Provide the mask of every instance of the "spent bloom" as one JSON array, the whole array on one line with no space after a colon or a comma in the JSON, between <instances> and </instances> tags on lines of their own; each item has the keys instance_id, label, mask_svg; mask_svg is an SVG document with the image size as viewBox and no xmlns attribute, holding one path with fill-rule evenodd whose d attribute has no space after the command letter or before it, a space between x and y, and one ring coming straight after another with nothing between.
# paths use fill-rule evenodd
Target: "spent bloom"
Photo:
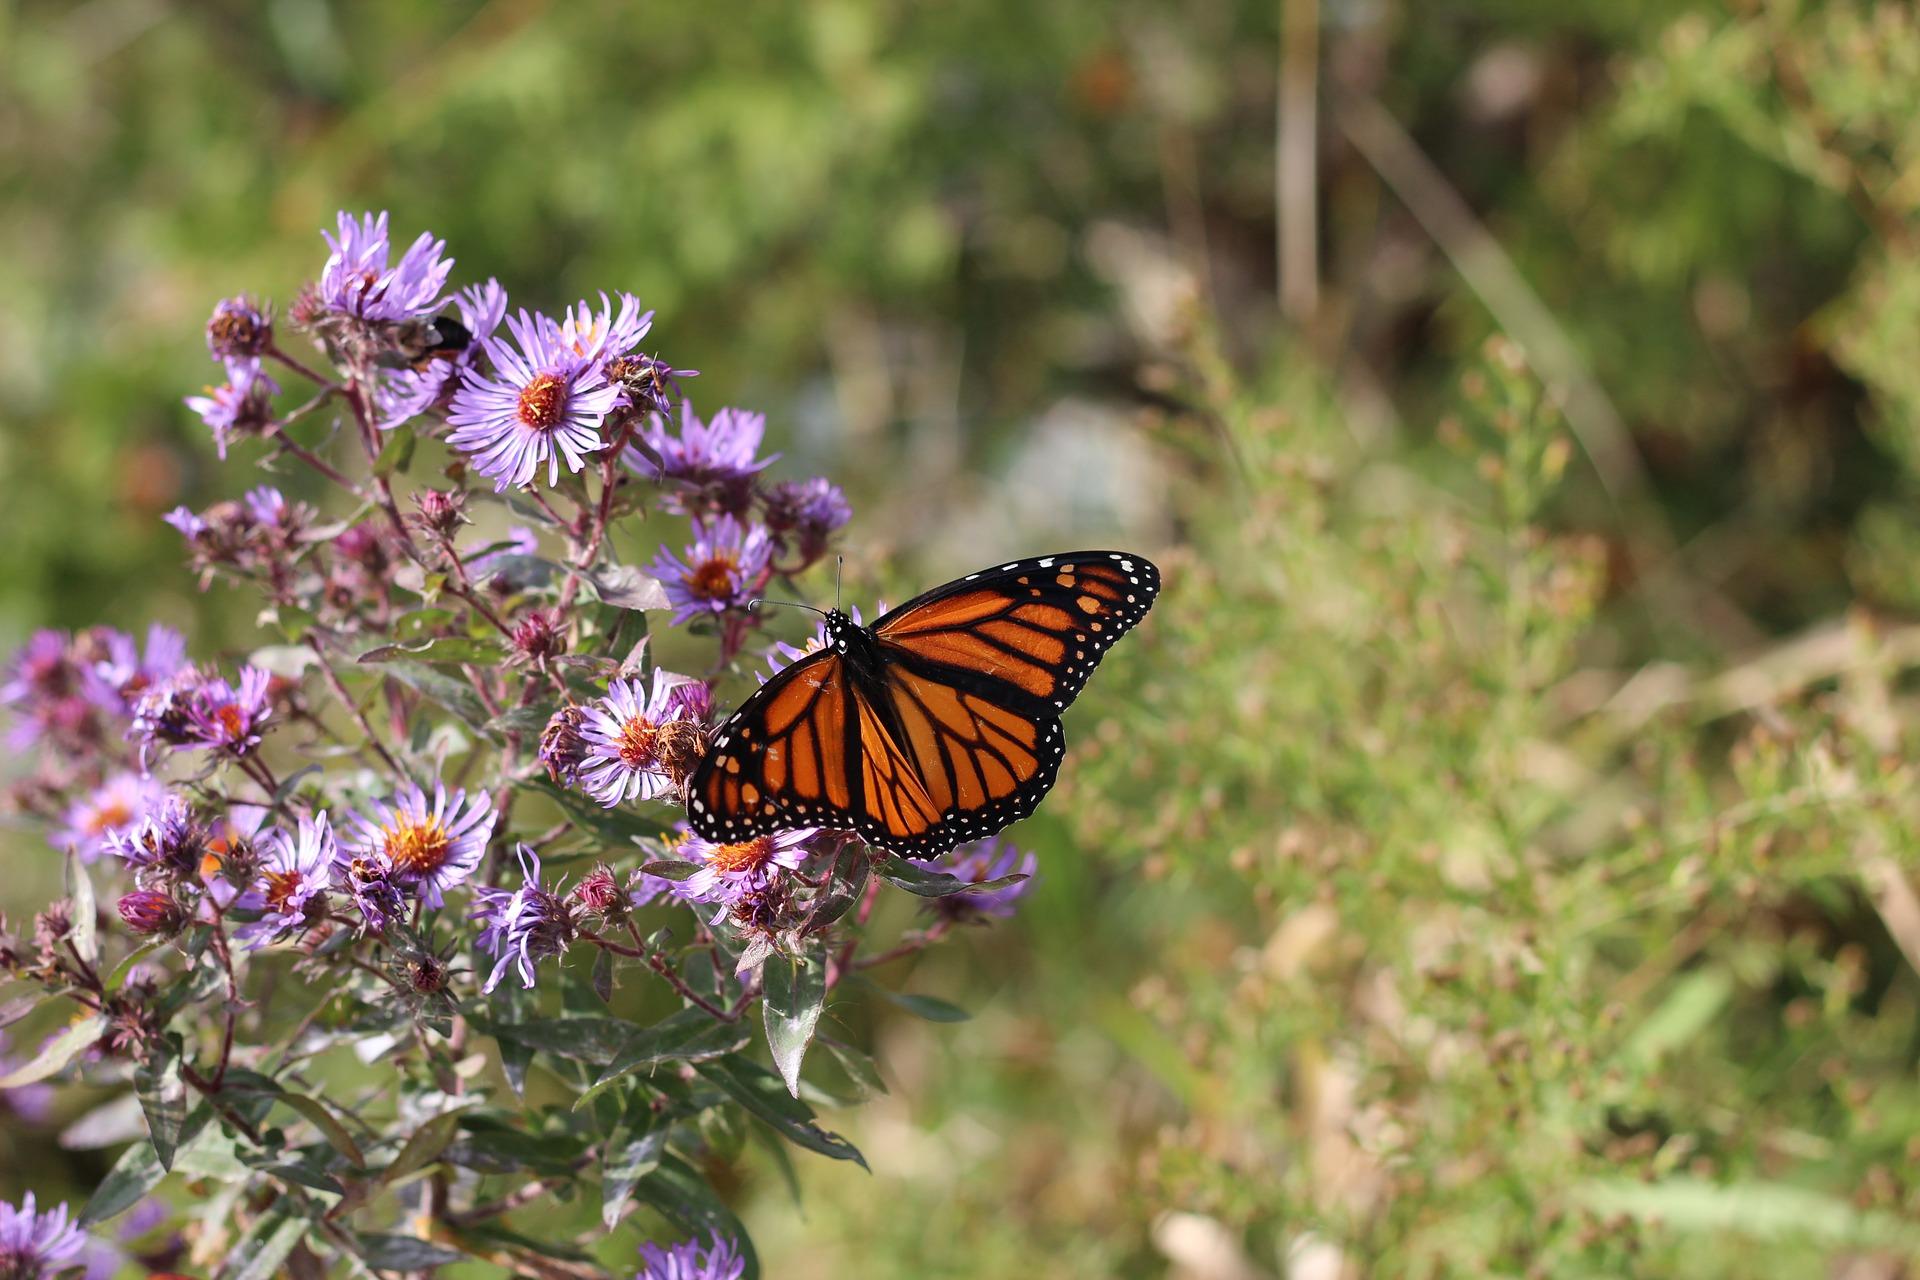
<instances>
[{"instance_id":1,"label":"spent bloom","mask_svg":"<svg viewBox=\"0 0 1920 1280\"><path fill-rule=\"evenodd\" d=\"M250 665L241 669L238 687L217 676L199 681L186 701L184 708L190 745L229 752L236 756L246 755L260 744L262 727L271 715L270 697L271 675L264 669Z\"/></svg>"},{"instance_id":2,"label":"spent bloom","mask_svg":"<svg viewBox=\"0 0 1920 1280\"><path fill-rule=\"evenodd\" d=\"M770 564L772 545L765 527L747 526L726 514L695 525L695 541L678 557L664 546L649 571L661 580L675 611L673 622L677 624L743 607L759 588Z\"/></svg>"},{"instance_id":3,"label":"spent bloom","mask_svg":"<svg viewBox=\"0 0 1920 1280\"><path fill-rule=\"evenodd\" d=\"M217 303L206 327L206 340L210 355L219 361L262 356L272 346L272 325L271 310L255 303L248 297L236 296Z\"/></svg>"},{"instance_id":4,"label":"spent bloom","mask_svg":"<svg viewBox=\"0 0 1920 1280\"><path fill-rule=\"evenodd\" d=\"M840 489L822 476L802 481L782 481L770 487L761 498L767 525L774 534L794 543L803 559L810 563L825 552L831 534L848 523L852 515L851 506Z\"/></svg>"},{"instance_id":5,"label":"spent bloom","mask_svg":"<svg viewBox=\"0 0 1920 1280\"><path fill-rule=\"evenodd\" d=\"M357 849L337 848L332 869L332 885L346 895L360 915L365 933L378 935L384 933L391 922L404 914L406 897L401 878L382 847Z\"/></svg>"},{"instance_id":6,"label":"spent bloom","mask_svg":"<svg viewBox=\"0 0 1920 1280\"><path fill-rule=\"evenodd\" d=\"M534 987L536 966L541 959L565 953L577 931L568 899L541 886L541 859L523 842L516 850L524 878L521 886L513 890L482 886L474 890L472 918L480 924L478 948L496 957L496 964L482 986L483 993L492 993L512 965L519 972L524 988Z\"/></svg>"},{"instance_id":7,"label":"spent bloom","mask_svg":"<svg viewBox=\"0 0 1920 1280\"><path fill-rule=\"evenodd\" d=\"M259 923L242 928L241 934L255 943L307 925L317 897L322 899L331 879L338 852L335 838L325 810L301 819L294 834L275 828L264 841L256 886L262 913Z\"/></svg>"},{"instance_id":8,"label":"spent bloom","mask_svg":"<svg viewBox=\"0 0 1920 1280\"><path fill-rule=\"evenodd\" d=\"M355 814L356 843L363 852L385 860L398 884L416 889L428 907L441 907L444 892L467 879L478 866L494 827L496 817L486 792L449 791L438 782L431 797L418 786L410 783L390 801L371 804L371 816Z\"/></svg>"},{"instance_id":9,"label":"spent bloom","mask_svg":"<svg viewBox=\"0 0 1920 1280\"><path fill-rule=\"evenodd\" d=\"M318 301L326 309L368 321L396 323L430 315L439 310L445 283L453 262L440 256L445 244L424 231L393 266L389 267L388 214L384 212L355 219L343 211L336 216L337 235L322 233L331 251L318 284Z\"/></svg>"},{"instance_id":10,"label":"spent bloom","mask_svg":"<svg viewBox=\"0 0 1920 1280\"><path fill-rule=\"evenodd\" d=\"M585 756L577 771L581 788L609 808L625 800L650 800L674 782L670 766L678 751L674 740L691 731L698 736L705 706L710 703L704 683L656 668L649 692L639 680L615 678L609 682L607 696L585 707L577 729L585 745Z\"/></svg>"},{"instance_id":11,"label":"spent bloom","mask_svg":"<svg viewBox=\"0 0 1920 1280\"><path fill-rule=\"evenodd\" d=\"M28 1191L17 1206L0 1201L0 1280L45 1280L75 1269L87 1238L71 1219L65 1204L43 1211L37 1209L34 1192Z\"/></svg>"},{"instance_id":12,"label":"spent bloom","mask_svg":"<svg viewBox=\"0 0 1920 1280\"><path fill-rule=\"evenodd\" d=\"M649 1242L640 1246L641 1268L633 1280L738 1280L744 1274L746 1263L736 1244L714 1232L707 1243L690 1240L665 1247Z\"/></svg>"},{"instance_id":13,"label":"spent bloom","mask_svg":"<svg viewBox=\"0 0 1920 1280\"><path fill-rule=\"evenodd\" d=\"M598 428L619 395L594 361L576 352L553 321L523 310L506 320L515 345L490 337L481 343L497 375L490 377L473 368L466 371L448 414L450 446L470 456L475 470L494 479L496 492L529 485L544 463L550 485L556 484L563 459L569 471L577 472L585 465L586 456L605 447Z\"/></svg>"},{"instance_id":14,"label":"spent bloom","mask_svg":"<svg viewBox=\"0 0 1920 1280\"><path fill-rule=\"evenodd\" d=\"M168 794L131 826L107 837L106 849L135 867L155 870L179 877L197 876L210 847L209 831L198 820L190 804L179 796Z\"/></svg>"},{"instance_id":15,"label":"spent bloom","mask_svg":"<svg viewBox=\"0 0 1920 1280\"><path fill-rule=\"evenodd\" d=\"M203 421L212 433L218 455L224 460L229 441L235 437L262 433L272 418L271 396L280 390L278 383L263 370L259 358L239 357L226 360L227 380L218 386L205 387L203 395L186 397L185 402Z\"/></svg>"},{"instance_id":16,"label":"spent bloom","mask_svg":"<svg viewBox=\"0 0 1920 1280\"><path fill-rule=\"evenodd\" d=\"M997 889L954 894L928 901L928 909L955 920L1011 917L1019 901L1031 890L1037 863L1035 854L1017 849L1011 841L995 837L956 847L934 863L934 869L971 884L982 884L1016 874L1027 878Z\"/></svg>"},{"instance_id":17,"label":"spent bloom","mask_svg":"<svg viewBox=\"0 0 1920 1280\"><path fill-rule=\"evenodd\" d=\"M757 458L767 422L763 414L723 407L704 423L684 400L681 406L681 430L677 436L668 432L663 416L655 415L639 437L643 446L630 449L625 459L640 475L670 485L665 501L667 509L699 514L716 511L743 513L750 503L752 477L771 463L779 455Z\"/></svg>"},{"instance_id":18,"label":"spent bloom","mask_svg":"<svg viewBox=\"0 0 1920 1280\"><path fill-rule=\"evenodd\" d=\"M54 836L55 845L74 850L83 862L93 862L167 800L167 792L158 781L143 774L122 772L110 776L99 785L73 801L64 815L64 823Z\"/></svg>"}]
</instances>

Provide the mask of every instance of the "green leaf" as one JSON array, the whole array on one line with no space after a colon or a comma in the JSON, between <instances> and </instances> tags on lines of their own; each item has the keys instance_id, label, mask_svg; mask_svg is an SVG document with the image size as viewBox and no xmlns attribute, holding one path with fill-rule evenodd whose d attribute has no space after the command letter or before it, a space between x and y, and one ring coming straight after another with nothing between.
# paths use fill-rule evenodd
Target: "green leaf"
<instances>
[{"instance_id":1,"label":"green leaf","mask_svg":"<svg viewBox=\"0 0 1920 1280\"><path fill-rule=\"evenodd\" d=\"M69 851L66 862L66 893L71 905L72 923L70 941L75 951L87 965L93 965L99 957L98 924L98 905L90 874L74 852Z\"/></svg>"},{"instance_id":2,"label":"green leaf","mask_svg":"<svg viewBox=\"0 0 1920 1280\"><path fill-rule=\"evenodd\" d=\"M78 1226L89 1228L109 1220L134 1205L156 1187L166 1176L167 1170L161 1166L154 1148L148 1144L137 1142L127 1148L99 1184L79 1215Z\"/></svg>"},{"instance_id":3,"label":"green leaf","mask_svg":"<svg viewBox=\"0 0 1920 1280\"><path fill-rule=\"evenodd\" d=\"M864 893L871 876L872 860L864 846L854 841L847 841L837 852L830 879L809 913L804 930L810 934L826 929L845 915Z\"/></svg>"},{"instance_id":4,"label":"green leaf","mask_svg":"<svg viewBox=\"0 0 1920 1280\"><path fill-rule=\"evenodd\" d=\"M230 1252L220 1273L221 1280L273 1280L287 1257L306 1235L310 1224L291 1199L284 1196L270 1207Z\"/></svg>"},{"instance_id":5,"label":"green leaf","mask_svg":"<svg viewBox=\"0 0 1920 1280\"><path fill-rule=\"evenodd\" d=\"M353 1238L353 1246L360 1259L373 1269L383 1271L414 1271L466 1261L466 1255L414 1236L382 1233L356 1233Z\"/></svg>"},{"instance_id":6,"label":"green leaf","mask_svg":"<svg viewBox=\"0 0 1920 1280\"><path fill-rule=\"evenodd\" d=\"M643 1099L632 1106L626 1120L607 1141L602 1166L602 1223L609 1232L616 1227L639 1182L658 1167L665 1153L669 1130L653 1114Z\"/></svg>"},{"instance_id":7,"label":"green leaf","mask_svg":"<svg viewBox=\"0 0 1920 1280\"><path fill-rule=\"evenodd\" d=\"M366 1162L363 1152L340 1120L321 1101L302 1094L282 1091L275 1095L275 1101L287 1106L311 1122L331 1146L358 1168L365 1168Z\"/></svg>"},{"instance_id":8,"label":"green leaf","mask_svg":"<svg viewBox=\"0 0 1920 1280\"><path fill-rule=\"evenodd\" d=\"M380 664L416 659L424 662L492 666L503 662L508 654L503 644L492 640L452 636L448 637L433 637L414 641L381 645L361 653L356 661L361 664Z\"/></svg>"},{"instance_id":9,"label":"green leaf","mask_svg":"<svg viewBox=\"0 0 1920 1280\"><path fill-rule=\"evenodd\" d=\"M769 957L763 967L764 998L763 1015L769 1048L776 1067L790 1094L797 1099L800 1074L805 1053L817 1029L826 997L825 966L823 962L809 963L805 957L778 955Z\"/></svg>"},{"instance_id":10,"label":"green leaf","mask_svg":"<svg viewBox=\"0 0 1920 1280\"><path fill-rule=\"evenodd\" d=\"M504 554L494 556L484 567L484 577L488 583L502 581L514 590L521 591L549 586L563 571L561 566L545 558L524 554Z\"/></svg>"},{"instance_id":11,"label":"green leaf","mask_svg":"<svg viewBox=\"0 0 1920 1280\"><path fill-rule=\"evenodd\" d=\"M380 1181L391 1184L423 1169L438 1160L456 1135L461 1117L459 1112L446 1112L432 1118L420 1127L407 1142L391 1164L380 1175Z\"/></svg>"},{"instance_id":12,"label":"green leaf","mask_svg":"<svg viewBox=\"0 0 1920 1280\"><path fill-rule=\"evenodd\" d=\"M1572 1188L1575 1201L1605 1216L1620 1214L1644 1221L1658 1221L1670 1232L1732 1232L1758 1240L1810 1239L1831 1246L1897 1250L1906 1253L1920 1251L1920 1227L1891 1213L1860 1210L1844 1199L1784 1183L1750 1182L1722 1185L1682 1176L1651 1183L1630 1179L1592 1181Z\"/></svg>"},{"instance_id":13,"label":"green leaf","mask_svg":"<svg viewBox=\"0 0 1920 1280\"><path fill-rule=\"evenodd\" d=\"M804 1148L834 1159L852 1161L867 1169L862 1154L847 1140L816 1125L811 1108L787 1094L783 1080L736 1056L699 1063L695 1070L788 1140Z\"/></svg>"},{"instance_id":14,"label":"green leaf","mask_svg":"<svg viewBox=\"0 0 1920 1280\"><path fill-rule=\"evenodd\" d=\"M168 1036L161 1039L151 1052L148 1061L137 1069L134 1079L136 1094L147 1122L149 1139L162 1170L171 1170L186 1115L186 1091L182 1079L177 1037Z\"/></svg>"},{"instance_id":15,"label":"green leaf","mask_svg":"<svg viewBox=\"0 0 1920 1280\"><path fill-rule=\"evenodd\" d=\"M618 1080L639 1072L649 1072L669 1062L698 1062L740 1051L752 1038L744 1023L719 1021L698 1008L685 1008L650 1027L633 1032L593 1085L575 1101L574 1110L580 1109Z\"/></svg>"},{"instance_id":16,"label":"green leaf","mask_svg":"<svg viewBox=\"0 0 1920 1280\"><path fill-rule=\"evenodd\" d=\"M403 474L409 469L417 441L415 433L411 427L402 425L387 433L387 438L373 465L373 471L376 476L389 476L397 472Z\"/></svg>"},{"instance_id":17,"label":"green leaf","mask_svg":"<svg viewBox=\"0 0 1920 1280\"><path fill-rule=\"evenodd\" d=\"M1029 878L1025 874L1017 873L982 882L966 881L895 855L890 855L879 864L879 874L890 883L918 896L936 898L966 893L993 891L1019 883Z\"/></svg>"},{"instance_id":18,"label":"green leaf","mask_svg":"<svg viewBox=\"0 0 1920 1280\"><path fill-rule=\"evenodd\" d=\"M408 661L391 661L384 664L385 672L441 706L475 729L484 729L491 716L471 686L464 681L437 670L428 664Z\"/></svg>"},{"instance_id":19,"label":"green leaf","mask_svg":"<svg viewBox=\"0 0 1920 1280\"><path fill-rule=\"evenodd\" d=\"M701 864L689 861L670 859L661 859L648 862L641 867L641 873L677 882L687 881L702 868Z\"/></svg>"},{"instance_id":20,"label":"green leaf","mask_svg":"<svg viewBox=\"0 0 1920 1280\"><path fill-rule=\"evenodd\" d=\"M939 1023L957 1023L969 1020L971 1015L957 1006L935 997L890 991L875 984L876 989L881 990L888 1000L928 1021Z\"/></svg>"},{"instance_id":21,"label":"green leaf","mask_svg":"<svg viewBox=\"0 0 1920 1280\"><path fill-rule=\"evenodd\" d=\"M820 1036L819 1041L840 1066L863 1098L886 1094L888 1090L872 1056L852 1046L827 1036Z\"/></svg>"},{"instance_id":22,"label":"green leaf","mask_svg":"<svg viewBox=\"0 0 1920 1280\"><path fill-rule=\"evenodd\" d=\"M601 948L595 958L590 975L590 984L595 994L603 1004L610 1004L614 989L614 961L612 952Z\"/></svg>"},{"instance_id":23,"label":"green leaf","mask_svg":"<svg viewBox=\"0 0 1920 1280\"><path fill-rule=\"evenodd\" d=\"M0 1089L10 1089L41 1081L59 1072L78 1054L93 1045L106 1029L107 1019L101 1015L93 1015L73 1025L49 1041L33 1059L0 1078Z\"/></svg>"},{"instance_id":24,"label":"green leaf","mask_svg":"<svg viewBox=\"0 0 1920 1280\"><path fill-rule=\"evenodd\" d=\"M584 574L583 579L593 596L605 604L628 610L664 610L672 606L660 581L632 566L615 564Z\"/></svg>"},{"instance_id":25,"label":"green leaf","mask_svg":"<svg viewBox=\"0 0 1920 1280\"><path fill-rule=\"evenodd\" d=\"M750 1239L742 1223L717 1197L712 1187L697 1172L672 1154L663 1155L659 1167L641 1179L637 1192L643 1201L657 1210L688 1234L701 1237L717 1234L730 1240L736 1245L746 1264L742 1280L758 1280L760 1267Z\"/></svg>"},{"instance_id":26,"label":"green leaf","mask_svg":"<svg viewBox=\"0 0 1920 1280\"><path fill-rule=\"evenodd\" d=\"M501 1023L476 1019L476 1023L489 1033L560 1057L600 1065L610 1062L636 1033L632 1023L610 1018L580 1017L576 1018L538 1019L515 1023Z\"/></svg>"}]
</instances>

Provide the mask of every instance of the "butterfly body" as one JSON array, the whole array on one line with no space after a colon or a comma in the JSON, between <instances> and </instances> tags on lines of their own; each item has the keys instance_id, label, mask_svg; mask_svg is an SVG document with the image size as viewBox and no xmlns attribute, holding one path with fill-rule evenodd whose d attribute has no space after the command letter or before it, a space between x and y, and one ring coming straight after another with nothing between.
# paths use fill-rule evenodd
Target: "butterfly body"
<instances>
[{"instance_id":1,"label":"butterfly body","mask_svg":"<svg viewBox=\"0 0 1920 1280\"><path fill-rule=\"evenodd\" d=\"M1060 716L1083 686L1106 649L1144 616L1159 588L1158 571L1146 559L1122 551L1059 553L985 569L927 592L865 627L838 610L826 614L824 643L775 675L716 731L712 748L688 782L689 825L706 839L735 843L796 826L849 830L882 851L929 858L1029 815L1053 784L1065 748Z\"/></svg>"}]
</instances>

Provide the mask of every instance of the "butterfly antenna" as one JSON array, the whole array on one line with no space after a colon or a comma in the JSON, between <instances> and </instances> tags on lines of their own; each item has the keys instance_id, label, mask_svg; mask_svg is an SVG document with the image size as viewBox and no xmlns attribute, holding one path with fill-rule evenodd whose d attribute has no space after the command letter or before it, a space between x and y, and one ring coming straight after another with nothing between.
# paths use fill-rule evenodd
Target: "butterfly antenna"
<instances>
[{"instance_id":1,"label":"butterfly antenna","mask_svg":"<svg viewBox=\"0 0 1920 1280\"><path fill-rule=\"evenodd\" d=\"M825 616L825 612L814 606L800 602L777 600L762 598L756 598L748 601L747 608L751 612L761 605L796 607Z\"/></svg>"},{"instance_id":2,"label":"butterfly antenna","mask_svg":"<svg viewBox=\"0 0 1920 1280\"><path fill-rule=\"evenodd\" d=\"M836 611L841 607L841 578L844 565L844 556L836 556Z\"/></svg>"}]
</instances>

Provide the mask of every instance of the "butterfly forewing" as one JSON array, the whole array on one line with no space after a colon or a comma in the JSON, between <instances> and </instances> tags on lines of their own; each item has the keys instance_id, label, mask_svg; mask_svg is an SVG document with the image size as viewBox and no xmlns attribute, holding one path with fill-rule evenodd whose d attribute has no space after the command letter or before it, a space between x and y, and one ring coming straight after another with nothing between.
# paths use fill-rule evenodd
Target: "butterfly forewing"
<instances>
[{"instance_id":1,"label":"butterfly forewing","mask_svg":"<svg viewBox=\"0 0 1920 1280\"><path fill-rule=\"evenodd\" d=\"M1098 551L1061 554L1006 564L948 583L883 616L865 636L877 658L877 671L857 679L839 654L822 649L775 675L718 730L711 752L688 783L690 825L705 838L736 842L784 828L811 826L855 831L877 849L927 858L1028 816L1053 784L1065 746L1059 714L1075 697L1108 647L1144 616L1160 586L1154 565L1130 553Z\"/></svg>"}]
</instances>

